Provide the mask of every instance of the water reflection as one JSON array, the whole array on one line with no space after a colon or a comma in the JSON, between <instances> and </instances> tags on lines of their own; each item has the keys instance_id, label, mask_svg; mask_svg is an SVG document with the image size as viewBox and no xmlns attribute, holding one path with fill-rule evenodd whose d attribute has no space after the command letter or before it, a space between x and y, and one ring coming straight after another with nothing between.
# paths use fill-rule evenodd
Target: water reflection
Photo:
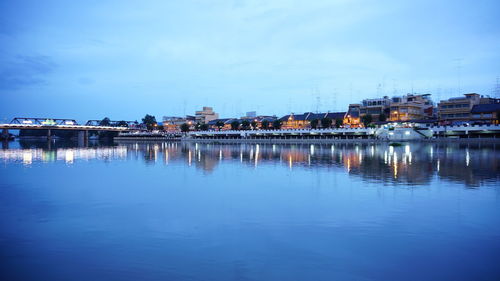
<instances>
[{"instance_id":1,"label":"water reflection","mask_svg":"<svg viewBox=\"0 0 500 281\"><path fill-rule=\"evenodd\" d=\"M79 160L92 160L142 159L148 165L189 165L209 173L215 170L218 165L237 163L244 167L255 168L267 165L283 165L292 171L296 169L325 169L342 171L350 175L360 177L366 181L411 185L427 185L436 177L440 180L460 182L470 187L478 187L487 181L492 182L500 179L500 153L496 144L470 144L410 143L395 147L387 144L291 144L287 145L265 144L225 144L161 142L157 143L125 143L112 146L105 146L45 148L20 147L0 150L0 160L21 162L27 165L37 162L47 162L62 161L71 164Z\"/></svg>"}]
</instances>

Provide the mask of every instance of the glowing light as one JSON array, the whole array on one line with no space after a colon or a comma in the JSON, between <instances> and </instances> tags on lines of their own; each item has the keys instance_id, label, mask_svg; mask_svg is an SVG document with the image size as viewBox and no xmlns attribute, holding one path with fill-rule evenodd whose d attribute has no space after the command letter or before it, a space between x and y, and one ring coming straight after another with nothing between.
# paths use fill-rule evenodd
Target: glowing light
<instances>
[{"instance_id":1,"label":"glowing light","mask_svg":"<svg viewBox=\"0 0 500 281\"><path fill-rule=\"evenodd\" d=\"M65 155L65 159L66 163L71 164L73 163L74 159L74 151L70 149L68 149L67 151L66 149Z\"/></svg>"}]
</instances>

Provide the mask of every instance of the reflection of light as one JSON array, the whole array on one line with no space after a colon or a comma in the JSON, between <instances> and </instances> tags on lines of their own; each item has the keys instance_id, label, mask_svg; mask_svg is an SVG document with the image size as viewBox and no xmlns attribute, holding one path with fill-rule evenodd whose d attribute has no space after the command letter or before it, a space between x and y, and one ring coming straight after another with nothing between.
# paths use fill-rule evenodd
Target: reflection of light
<instances>
[{"instance_id":1,"label":"reflection of light","mask_svg":"<svg viewBox=\"0 0 500 281\"><path fill-rule=\"evenodd\" d=\"M32 154L31 150L25 150L23 153L23 163L26 164L31 164L32 162Z\"/></svg>"},{"instance_id":2,"label":"reflection of light","mask_svg":"<svg viewBox=\"0 0 500 281\"><path fill-rule=\"evenodd\" d=\"M259 146L257 143L256 147L255 156L255 166L257 166L259 154Z\"/></svg>"},{"instance_id":3,"label":"reflection of light","mask_svg":"<svg viewBox=\"0 0 500 281\"><path fill-rule=\"evenodd\" d=\"M191 166L192 160L191 150L189 150L188 153L188 165Z\"/></svg>"},{"instance_id":4,"label":"reflection of light","mask_svg":"<svg viewBox=\"0 0 500 281\"><path fill-rule=\"evenodd\" d=\"M66 163L70 163L69 164L73 163L74 159L74 154L73 150L69 149L67 149L65 155L65 159Z\"/></svg>"},{"instance_id":5,"label":"reflection of light","mask_svg":"<svg viewBox=\"0 0 500 281\"><path fill-rule=\"evenodd\" d=\"M433 148L431 145L430 150L430 157L433 158Z\"/></svg>"},{"instance_id":6,"label":"reflection of light","mask_svg":"<svg viewBox=\"0 0 500 281\"><path fill-rule=\"evenodd\" d=\"M222 160L222 151L220 148L219 153L219 160Z\"/></svg>"},{"instance_id":7,"label":"reflection of light","mask_svg":"<svg viewBox=\"0 0 500 281\"><path fill-rule=\"evenodd\" d=\"M389 154L392 155L394 151L394 147L393 146L389 146Z\"/></svg>"},{"instance_id":8,"label":"reflection of light","mask_svg":"<svg viewBox=\"0 0 500 281\"><path fill-rule=\"evenodd\" d=\"M405 147L405 154L411 153L410 152L410 147L411 146L407 145Z\"/></svg>"},{"instance_id":9,"label":"reflection of light","mask_svg":"<svg viewBox=\"0 0 500 281\"><path fill-rule=\"evenodd\" d=\"M289 167L291 170L293 165L291 153L289 156L289 160L288 158L289 162L288 160L289 164Z\"/></svg>"},{"instance_id":10,"label":"reflection of light","mask_svg":"<svg viewBox=\"0 0 500 281\"><path fill-rule=\"evenodd\" d=\"M388 154L387 149L384 153L384 163L387 164L388 162Z\"/></svg>"},{"instance_id":11,"label":"reflection of light","mask_svg":"<svg viewBox=\"0 0 500 281\"><path fill-rule=\"evenodd\" d=\"M394 159L393 158L394 174L394 178L397 178L398 168L398 162L397 153L394 153L393 157Z\"/></svg>"},{"instance_id":12,"label":"reflection of light","mask_svg":"<svg viewBox=\"0 0 500 281\"><path fill-rule=\"evenodd\" d=\"M310 151L311 155L314 155L314 148L315 150L314 145L310 145Z\"/></svg>"},{"instance_id":13,"label":"reflection of light","mask_svg":"<svg viewBox=\"0 0 500 281\"><path fill-rule=\"evenodd\" d=\"M374 146L371 146L371 155L373 158L375 151L375 150Z\"/></svg>"},{"instance_id":14,"label":"reflection of light","mask_svg":"<svg viewBox=\"0 0 500 281\"><path fill-rule=\"evenodd\" d=\"M470 149L466 148L466 166L469 166L470 158L469 150Z\"/></svg>"},{"instance_id":15,"label":"reflection of light","mask_svg":"<svg viewBox=\"0 0 500 281\"><path fill-rule=\"evenodd\" d=\"M438 158L437 163L437 170L439 173L440 169L440 161Z\"/></svg>"},{"instance_id":16,"label":"reflection of light","mask_svg":"<svg viewBox=\"0 0 500 281\"><path fill-rule=\"evenodd\" d=\"M347 161L347 171L350 172L351 165L350 164L350 159L348 156Z\"/></svg>"}]
</instances>

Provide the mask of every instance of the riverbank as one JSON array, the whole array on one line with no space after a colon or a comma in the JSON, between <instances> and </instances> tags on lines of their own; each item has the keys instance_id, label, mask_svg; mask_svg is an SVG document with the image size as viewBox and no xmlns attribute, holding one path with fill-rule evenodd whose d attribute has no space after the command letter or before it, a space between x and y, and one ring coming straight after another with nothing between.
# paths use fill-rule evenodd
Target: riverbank
<instances>
[{"instance_id":1,"label":"riverbank","mask_svg":"<svg viewBox=\"0 0 500 281\"><path fill-rule=\"evenodd\" d=\"M392 140L366 139L207 139L197 138L195 139L185 138L181 140L187 142L210 143L241 143L276 144L323 144L346 143L380 143L403 142L426 142L449 143L500 143L500 138L438 138L414 140Z\"/></svg>"}]
</instances>

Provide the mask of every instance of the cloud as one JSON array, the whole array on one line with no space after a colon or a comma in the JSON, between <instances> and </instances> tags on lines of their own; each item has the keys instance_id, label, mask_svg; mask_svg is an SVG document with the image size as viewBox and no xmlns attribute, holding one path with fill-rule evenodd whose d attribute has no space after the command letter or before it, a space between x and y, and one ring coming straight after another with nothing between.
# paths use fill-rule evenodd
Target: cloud
<instances>
[{"instance_id":1,"label":"cloud","mask_svg":"<svg viewBox=\"0 0 500 281\"><path fill-rule=\"evenodd\" d=\"M22 87L42 84L46 83L45 77L57 68L57 64L53 62L52 57L41 55L17 55L15 58L2 62L0 68L0 90L15 90Z\"/></svg>"}]
</instances>

